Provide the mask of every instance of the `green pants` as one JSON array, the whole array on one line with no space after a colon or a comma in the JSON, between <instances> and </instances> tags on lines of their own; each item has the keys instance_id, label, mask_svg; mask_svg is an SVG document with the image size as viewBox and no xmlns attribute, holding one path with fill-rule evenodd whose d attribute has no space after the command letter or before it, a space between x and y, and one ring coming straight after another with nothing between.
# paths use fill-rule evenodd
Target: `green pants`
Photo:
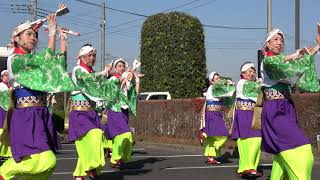
<instances>
[{"instance_id":1,"label":"green pants","mask_svg":"<svg viewBox=\"0 0 320 180\"><path fill-rule=\"evenodd\" d=\"M112 153L112 155L110 161L111 163L116 164L118 160L123 160L126 162L130 160L131 158L132 149L133 139L132 134L131 132L127 132L116 136L113 138Z\"/></svg>"},{"instance_id":2,"label":"green pants","mask_svg":"<svg viewBox=\"0 0 320 180\"><path fill-rule=\"evenodd\" d=\"M100 129L92 129L86 134L82 137L75 141L76 148L78 155L78 159L77 163L76 168L74 171L73 176L86 176L88 171L91 170L95 169L99 175L101 170L105 165L104 152L103 136L103 131Z\"/></svg>"},{"instance_id":3,"label":"green pants","mask_svg":"<svg viewBox=\"0 0 320 180\"><path fill-rule=\"evenodd\" d=\"M15 162L13 158L9 158L0 168L0 175L6 180L7 180L11 179L15 177L19 177L25 180L45 180L49 178L49 177L52 173L55 167L56 163L56 158L54 154L51 150L37 154L33 154L29 156L23 158L21 162L17 163Z\"/></svg>"},{"instance_id":4,"label":"green pants","mask_svg":"<svg viewBox=\"0 0 320 180\"><path fill-rule=\"evenodd\" d=\"M210 156L215 157L220 155L220 152L221 148L225 142L226 142L227 138L226 136L208 136L204 141L204 156Z\"/></svg>"},{"instance_id":5,"label":"green pants","mask_svg":"<svg viewBox=\"0 0 320 180\"><path fill-rule=\"evenodd\" d=\"M300 146L296 148L284 151L281 152L275 155L274 154L274 159L272 169L270 180L311 180L313 164L314 162L311 145L307 143L307 145Z\"/></svg>"},{"instance_id":6,"label":"green pants","mask_svg":"<svg viewBox=\"0 0 320 180\"><path fill-rule=\"evenodd\" d=\"M237 172L240 173L247 170L257 170L258 164L259 164L260 156L261 152L260 149L262 138L260 137L254 137L252 138L245 138L243 139L239 138L237 139L237 143L239 155L239 167Z\"/></svg>"}]
</instances>

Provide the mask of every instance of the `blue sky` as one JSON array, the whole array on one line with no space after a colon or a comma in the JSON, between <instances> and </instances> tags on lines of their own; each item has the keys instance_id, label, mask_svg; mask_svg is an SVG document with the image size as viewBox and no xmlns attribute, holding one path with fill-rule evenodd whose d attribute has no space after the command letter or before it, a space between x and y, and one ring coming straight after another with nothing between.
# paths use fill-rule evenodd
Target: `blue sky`
<instances>
[{"instance_id":1,"label":"blue sky","mask_svg":"<svg viewBox=\"0 0 320 180\"><path fill-rule=\"evenodd\" d=\"M198 18L204 25L239 27L255 27L262 28L266 27L267 21L267 0L160 0L108 0L106 5L109 7L148 16L161 12L176 11L184 12ZM230 76L235 80L239 80L239 69L242 63L248 61L256 62L257 49L261 48L266 32L264 29L255 30L225 29L204 27L205 35L207 66L208 74L212 71L217 71L224 76ZM101 8L83 3L76 0L64 0L65 4L69 7L70 13L62 17L58 17L58 24L68 27L75 31L79 31L82 35L79 37L73 37L69 36L68 57L68 68L70 69L74 66L76 62L75 58L80 47L86 43L91 43L97 48L98 52L97 61L95 69L100 70L100 39L101 35L100 28L100 20L102 12ZM106 28L106 43L107 63L112 58L119 57L123 57L130 62L140 54L140 31L145 18L130 14L107 9L106 12L107 21ZM294 43L294 9L295 7L294 0L273 0L272 8L273 12L272 22L274 27L280 28L286 34L285 43L287 52L293 52L295 46ZM9 41L11 31L14 26L24 21L32 18L31 15L24 13L12 13L16 11L27 12L24 10L17 10L17 6L10 5L30 5L30 0L0 0L0 46L6 45ZM316 28L316 23L320 21L320 0L301 0L301 23L301 39L300 43L302 47L315 44ZM38 0L39 13L46 13L46 11L55 11L60 1L56 0ZM43 30L40 30L40 36L38 46L39 50L46 46L47 39ZM97 4L102 4L102 0L85 0ZM316 55L317 63L320 72L319 55Z\"/></svg>"}]
</instances>

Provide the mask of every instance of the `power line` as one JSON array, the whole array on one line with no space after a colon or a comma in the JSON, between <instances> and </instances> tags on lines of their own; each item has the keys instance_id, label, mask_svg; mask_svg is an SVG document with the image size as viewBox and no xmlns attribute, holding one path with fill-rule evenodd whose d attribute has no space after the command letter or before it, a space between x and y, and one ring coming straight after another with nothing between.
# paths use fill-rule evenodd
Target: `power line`
<instances>
[{"instance_id":1,"label":"power line","mask_svg":"<svg viewBox=\"0 0 320 180\"><path fill-rule=\"evenodd\" d=\"M94 34L94 36L90 36L82 39L75 39L71 41L68 42L68 44L71 44L77 42L85 41L89 39L91 39L97 36L95 36Z\"/></svg>"},{"instance_id":2,"label":"power line","mask_svg":"<svg viewBox=\"0 0 320 180\"><path fill-rule=\"evenodd\" d=\"M196 2L201 1L199 0L195 0L190 2L174 7L174 8L167 9L160 12L157 13L160 13L165 12L180 8L186 6L187 6ZM122 25L125 25L129 23L135 22L140 20L145 19L145 18L146 17L130 21L123 23L113 26L110 27L114 28ZM196 6L195 6L196 8L199 7L206 5L215 1L217 0L212 0L214 1L210 1L206 3ZM121 29L119 31L130 29L130 26L129 28ZM140 25L134 25L136 26L131 26L131 28L139 26ZM191 7L189 10L192 9ZM117 30L116 32L118 32Z\"/></svg>"},{"instance_id":3,"label":"power line","mask_svg":"<svg viewBox=\"0 0 320 180\"><path fill-rule=\"evenodd\" d=\"M260 27L242 27L228 26L212 25L207 25L203 24L204 27L214 28L227 29L236 29L251 30L265 30L268 28Z\"/></svg>"},{"instance_id":4,"label":"power line","mask_svg":"<svg viewBox=\"0 0 320 180\"><path fill-rule=\"evenodd\" d=\"M149 16L141 14L130 12L126 11L113 8L109 7L105 7L108 9L120 12L129 14L143 17L149 17Z\"/></svg>"},{"instance_id":5,"label":"power line","mask_svg":"<svg viewBox=\"0 0 320 180\"><path fill-rule=\"evenodd\" d=\"M190 11L191 9L195 9L206 5L209 4L213 3L214 2L218 0L213 0L209 1L205 3L199 5L188 9L184 11Z\"/></svg>"},{"instance_id":6,"label":"power line","mask_svg":"<svg viewBox=\"0 0 320 180\"><path fill-rule=\"evenodd\" d=\"M111 10L120 12L129 14L143 17L149 17L146 15L140 14L132 12L127 11L114 8L108 7L106 7L106 9L110 9ZM82 0L75 0L73 1L77 1L88 4L98 7L101 7L101 5L86 1Z\"/></svg>"},{"instance_id":7,"label":"power line","mask_svg":"<svg viewBox=\"0 0 320 180\"><path fill-rule=\"evenodd\" d=\"M99 19L99 17L90 15L88 14L91 13L92 10L89 11L77 14L73 14L68 17L76 18L83 17L81 16L86 15L84 16L92 19L96 19L94 20Z\"/></svg>"},{"instance_id":8,"label":"power line","mask_svg":"<svg viewBox=\"0 0 320 180\"><path fill-rule=\"evenodd\" d=\"M63 18L63 20L67 20L66 19L77 23L81 23L79 24L75 24L77 25L84 26L84 22L87 21L88 22L92 22L90 23L86 23L86 25L89 25L85 27L92 28L92 25L97 24L97 22L90 21L86 19L81 18L77 17L79 18L74 18L67 17ZM53 11L45 10L47 9L37 8L38 11L36 11L46 16L51 13L55 13ZM82 21L81 21L81 19L84 20L86 21ZM42 12L40 11L45 11L43 12ZM46 12L47 13L43 13L45 12Z\"/></svg>"},{"instance_id":9,"label":"power line","mask_svg":"<svg viewBox=\"0 0 320 180\"><path fill-rule=\"evenodd\" d=\"M140 38L133 35L134 36L132 36L128 34L122 34L119 32L115 32L114 35L122 36L123 37L127 37L135 39L139 39Z\"/></svg>"},{"instance_id":10,"label":"power line","mask_svg":"<svg viewBox=\"0 0 320 180\"><path fill-rule=\"evenodd\" d=\"M37 6L37 10L39 10L47 12L48 14L53 13L55 12L51 11L45 9L39 8Z\"/></svg>"},{"instance_id":11,"label":"power line","mask_svg":"<svg viewBox=\"0 0 320 180\"><path fill-rule=\"evenodd\" d=\"M125 28L113 31L108 34L111 34L119 32L130 29L136 27L141 26L139 25L135 25Z\"/></svg>"},{"instance_id":12,"label":"power line","mask_svg":"<svg viewBox=\"0 0 320 180\"><path fill-rule=\"evenodd\" d=\"M200 0L196 0L189 2L175 7L173 8L168 9L161 11L164 12L176 9L182 7L183 7L196 2ZM145 19L146 18L139 18L139 19L128 21L117 25L111 26L109 27L113 28L124 25L134 22Z\"/></svg>"},{"instance_id":13,"label":"power line","mask_svg":"<svg viewBox=\"0 0 320 180\"><path fill-rule=\"evenodd\" d=\"M88 28L92 28L92 25L97 24L97 22L90 21L86 19L82 19L85 21L79 21L80 18L75 19L68 17L66 17L62 20L66 20L66 19L77 23L72 23L70 24L74 24L78 26L83 26ZM12 5L7 4L11 7L12 13L25 13L30 14L30 6L28 5L23 4L15 5L10 4ZM37 7L37 12L40 14L37 16L41 17L45 17L49 14L55 12L46 9L40 8ZM83 23L85 22L92 22L90 23Z\"/></svg>"},{"instance_id":14,"label":"power line","mask_svg":"<svg viewBox=\"0 0 320 180\"><path fill-rule=\"evenodd\" d=\"M76 1L80 2L91 5L98 7L101 7L101 5L90 2L82 0L73 0Z\"/></svg>"},{"instance_id":15,"label":"power line","mask_svg":"<svg viewBox=\"0 0 320 180\"><path fill-rule=\"evenodd\" d=\"M174 7L174 8L167 9L162 11L163 12L169 11L180 8L181 7L183 7L194 3L198 1L201 1L199 0L195 0L190 2Z\"/></svg>"},{"instance_id":16,"label":"power line","mask_svg":"<svg viewBox=\"0 0 320 180\"><path fill-rule=\"evenodd\" d=\"M111 26L111 28L115 28L119 26L120 26L133 22L141 20L149 16L141 14L131 12L123 10L113 8L109 7L105 7L108 9L112 10L129 14L138 16L143 17L143 18L127 22L123 23L113 26ZM167 9L161 12L163 12L168 11L182 7L189 5L198 1L201 1L199 0L195 0L190 2L189 2L178 6L173 8ZM82 0L73 0L76 1L84 3L98 7L101 7L101 5L94 3ZM138 25L134 26L132 26L128 28L118 30L114 32L110 32L113 33L114 33L129 29L135 27L140 26ZM212 2L210 2L200 5L201 6L205 5Z\"/></svg>"}]
</instances>

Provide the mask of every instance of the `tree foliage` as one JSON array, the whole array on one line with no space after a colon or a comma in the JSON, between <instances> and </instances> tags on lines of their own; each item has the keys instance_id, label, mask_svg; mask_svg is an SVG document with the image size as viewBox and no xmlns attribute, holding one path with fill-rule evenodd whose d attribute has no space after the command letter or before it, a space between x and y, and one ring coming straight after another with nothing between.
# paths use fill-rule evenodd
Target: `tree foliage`
<instances>
[{"instance_id":1,"label":"tree foliage","mask_svg":"<svg viewBox=\"0 0 320 180\"><path fill-rule=\"evenodd\" d=\"M141 72L146 75L141 81L142 91L169 91L174 98L184 98L197 97L201 96L202 89L206 87L206 62L204 40L204 33L201 22L196 18L186 14L177 12L172 12L170 13L160 13L147 18L143 25L141 35L141 61L142 65Z\"/></svg>"}]
</instances>

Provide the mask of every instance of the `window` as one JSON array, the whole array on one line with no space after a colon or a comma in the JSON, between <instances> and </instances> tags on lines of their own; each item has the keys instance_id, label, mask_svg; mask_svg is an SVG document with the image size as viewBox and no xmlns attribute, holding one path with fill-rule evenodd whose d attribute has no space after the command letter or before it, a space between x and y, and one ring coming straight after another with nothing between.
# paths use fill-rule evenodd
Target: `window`
<instances>
[{"instance_id":1,"label":"window","mask_svg":"<svg viewBox=\"0 0 320 180\"><path fill-rule=\"evenodd\" d=\"M7 69L7 66L6 68L7 64L7 57L0 57L0 72L3 70Z\"/></svg>"},{"instance_id":2,"label":"window","mask_svg":"<svg viewBox=\"0 0 320 180\"><path fill-rule=\"evenodd\" d=\"M148 95L139 95L138 100L146 100L146 99Z\"/></svg>"},{"instance_id":3,"label":"window","mask_svg":"<svg viewBox=\"0 0 320 180\"><path fill-rule=\"evenodd\" d=\"M167 99L167 95L153 95L151 96L150 96L149 100L154 100L163 99Z\"/></svg>"}]
</instances>

